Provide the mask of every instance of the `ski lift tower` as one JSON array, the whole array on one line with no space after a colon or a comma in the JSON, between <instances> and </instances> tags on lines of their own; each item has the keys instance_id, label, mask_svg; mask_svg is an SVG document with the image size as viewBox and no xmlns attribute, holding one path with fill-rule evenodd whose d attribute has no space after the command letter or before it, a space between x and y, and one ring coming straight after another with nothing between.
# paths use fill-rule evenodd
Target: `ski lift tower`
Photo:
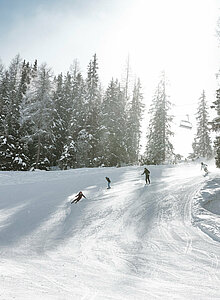
<instances>
[{"instance_id":1,"label":"ski lift tower","mask_svg":"<svg viewBox=\"0 0 220 300\"><path fill-rule=\"evenodd\" d=\"M192 128L192 124L189 120L189 115L188 114L186 115L187 119L181 120L180 123L179 127L180 127L191 130Z\"/></svg>"}]
</instances>

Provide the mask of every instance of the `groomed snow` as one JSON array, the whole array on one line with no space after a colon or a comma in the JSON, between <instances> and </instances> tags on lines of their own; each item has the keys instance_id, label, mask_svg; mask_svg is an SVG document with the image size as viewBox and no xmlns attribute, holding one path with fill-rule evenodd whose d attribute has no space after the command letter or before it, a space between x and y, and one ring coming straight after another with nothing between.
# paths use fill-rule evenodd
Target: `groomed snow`
<instances>
[{"instance_id":1,"label":"groomed snow","mask_svg":"<svg viewBox=\"0 0 220 300\"><path fill-rule=\"evenodd\" d=\"M198 162L173 166L150 166L152 185L145 186L142 167L79 169L64 171L0 172L0 249L1 253L0 264L0 299L50 300L61 299L105 300L115 299L119 300L174 299L220 299L220 262L220 171L209 164L210 175L204 177ZM71 199L81 190L87 198L76 204L70 204ZM106 175L112 180L112 188L107 190Z\"/></svg>"}]
</instances>

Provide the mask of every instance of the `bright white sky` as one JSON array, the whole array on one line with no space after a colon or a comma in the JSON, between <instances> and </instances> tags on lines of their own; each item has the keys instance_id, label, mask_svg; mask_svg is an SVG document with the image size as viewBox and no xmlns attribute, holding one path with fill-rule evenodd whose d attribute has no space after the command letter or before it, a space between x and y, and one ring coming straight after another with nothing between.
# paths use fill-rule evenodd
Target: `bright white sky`
<instances>
[{"instance_id":1,"label":"bright white sky","mask_svg":"<svg viewBox=\"0 0 220 300\"><path fill-rule=\"evenodd\" d=\"M18 2L14 0L0 0L0 55L3 63L7 64L18 53L24 58L32 62L36 59L41 63L46 61L55 73L67 71L74 59L78 59L83 73L85 74L87 66L94 53L97 53L99 65L99 73L102 84L106 86L112 77L121 79L128 55L130 59L130 65L134 76L140 77L147 106L149 105L161 71L164 70L169 81L168 92L171 102L177 105L175 109L176 123L188 113L193 121L197 101L201 94L203 89L207 92L207 101L212 102L215 96L216 82L215 75L220 65L218 54L218 42L215 33L220 4L220 0L104 0L46 1L39 0L35 3L24 0Z\"/></svg>"}]
</instances>

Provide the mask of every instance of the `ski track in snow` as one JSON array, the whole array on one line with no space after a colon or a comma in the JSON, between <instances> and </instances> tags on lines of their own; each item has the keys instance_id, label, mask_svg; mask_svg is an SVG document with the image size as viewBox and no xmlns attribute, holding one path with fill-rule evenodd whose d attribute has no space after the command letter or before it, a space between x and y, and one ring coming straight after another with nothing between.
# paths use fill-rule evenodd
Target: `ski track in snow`
<instances>
[{"instance_id":1,"label":"ski track in snow","mask_svg":"<svg viewBox=\"0 0 220 300\"><path fill-rule=\"evenodd\" d=\"M0 172L0 230L1 267L0 285L4 288L0 289L0 299L92 299L97 300L120 299L220 299L220 270L219 197L220 188L217 170L213 167L209 176L203 177L198 164L186 164L175 166L150 166L152 184L144 186L143 167L86 169L51 172ZM69 204L80 189L88 197L75 204ZM107 191L105 179L106 174L112 179L112 188Z\"/></svg>"}]
</instances>

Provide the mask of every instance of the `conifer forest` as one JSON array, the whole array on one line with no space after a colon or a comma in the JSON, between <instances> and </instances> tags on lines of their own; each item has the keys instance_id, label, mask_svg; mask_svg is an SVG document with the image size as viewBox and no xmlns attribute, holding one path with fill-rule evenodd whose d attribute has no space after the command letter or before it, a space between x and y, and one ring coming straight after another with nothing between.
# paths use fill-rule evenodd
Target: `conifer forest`
<instances>
[{"instance_id":1,"label":"conifer forest","mask_svg":"<svg viewBox=\"0 0 220 300\"><path fill-rule=\"evenodd\" d=\"M174 153L174 148L170 139L173 135L172 128L172 116L170 112L171 103L168 99L166 92L166 81L163 73L156 88L153 99L149 99L150 105L149 111L145 110L143 93L140 79L136 79L129 92L127 82L121 82L117 79L112 79L104 90L98 74L98 59L95 53L88 65L86 77L81 74L77 61L72 67L70 72L54 75L52 71L46 64L38 65L37 60L29 62L16 55L7 68L0 62L0 170L24 170L37 169L50 170L54 168L67 169L71 168L132 165L137 164L162 164L166 162L176 162L179 155ZM205 93L203 90L198 102L197 121L197 133L193 142L193 151L190 158L203 157L210 158L214 155L216 159L216 165L220 168L220 139L216 137L213 150L210 136L211 130L217 132L219 128L220 110L220 92L217 90L217 96L212 107L217 113L217 117L210 122ZM147 114L149 123L147 129L145 150L144 154L140 155L142 129L141 122L144 114Z\"/></svg>"}]
</instances>

